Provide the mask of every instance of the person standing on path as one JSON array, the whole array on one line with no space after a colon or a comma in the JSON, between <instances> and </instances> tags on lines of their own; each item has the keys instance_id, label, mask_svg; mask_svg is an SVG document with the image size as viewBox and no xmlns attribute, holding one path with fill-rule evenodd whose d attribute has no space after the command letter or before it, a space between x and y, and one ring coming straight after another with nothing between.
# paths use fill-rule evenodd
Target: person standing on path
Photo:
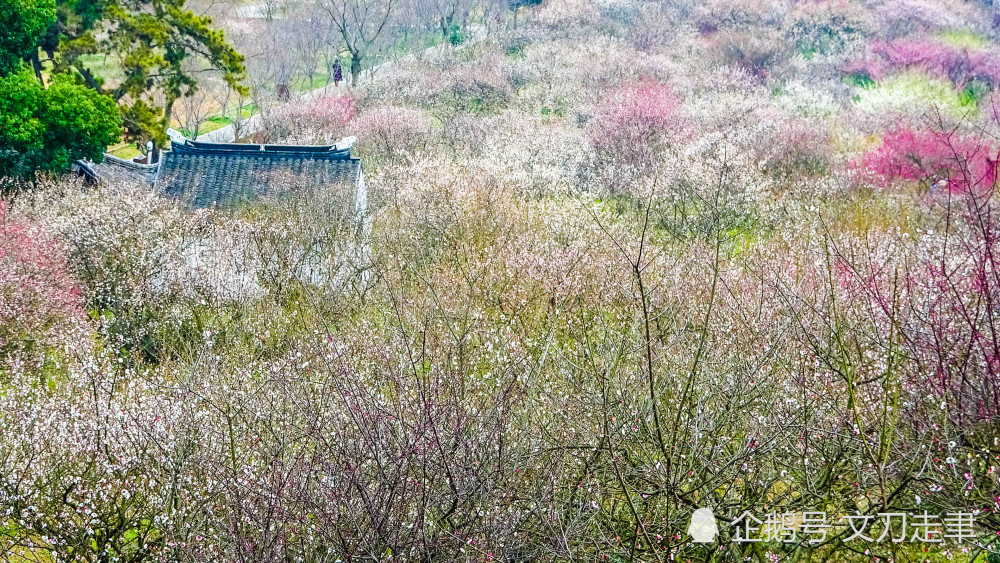
<instances>
[{"instance_id":1,"label":"person standing on path","mask_svg":"<svg viewBox=\"0 0 1000 563\"><path fill-rule=\"evenodd\" d=\"M339 81L343 80L342 67L338 58L334 63L332 69L332 74L335 86L339 88Z\"/></svg>"}]
</instances>

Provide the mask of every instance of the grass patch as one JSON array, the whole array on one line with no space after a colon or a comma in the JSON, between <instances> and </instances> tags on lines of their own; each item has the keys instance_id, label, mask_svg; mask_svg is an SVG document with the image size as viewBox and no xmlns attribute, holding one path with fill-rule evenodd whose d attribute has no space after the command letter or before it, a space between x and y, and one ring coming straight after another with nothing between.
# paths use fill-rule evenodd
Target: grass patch
<instances>
[{"instance_id":1,"label":"grass patch","mask_svg":"<svg viewBox=\"0 0 1000 563\"><path fill-rule=\"evenodd\" d=\"M141 151L133 144L129 143L124 143L115 147L111 147L106 151L110 154L119 158L130 160L135 157L142 155Z\"/></svg>"},{"instance_id":2,"label":"grass patch","mask_svg":"<svg viewBox=\"0 0 1000 563\"><path fill-rule=\"evenodd\" d=\"M124 71L115 59L109 57L105 54L92 54L90 55L82 55L79 60L88 69L98 78L103 81L105 86L119 84L125 79Z\"/></svg>"},{"instance_id":3,"label":"grass patch","mask_svg":"<svg viewBox=\"0 0 1000 563\"><path fill-rule=\"evenodd\" d=\"M861 90L855 98L855 103L860 109L873 113L883 112L888 109L899 110L911 110L922 107L935 106L944 113L955 118L961 118L976 112L976 96L959 93L950 82L930 77L921 73L905 72L894 76Z\"/></svg>"},{"instance_id":4,"label":"grass patch","mask_svg":"<svg viewBox=\"0 0 1000 563\"><path fill-rule=\"evenodd\" d=\"M960 103L966 106L973 107L978 107L979 103L983 99L990 93L991 89L990 85L979 80L972 80L959 94Z\"/></svg>"},{"instance_id":5,"label":"grass patch","mask_svg":"<svg viewBox=\"0 0 1000 563\"><path fill-rule=\"evenodd\" d=\"M329 69L323 69L321 64L320 67L310 80L303 75L300 80L293 81L291 88L292 92L297 93L306 93L324 87L328 85L333 87L333 81L330 75ZM349 82L350 78L350 74L348 69L344 69L342 82Z\"/></svg>"},{"instance_id":6,"label":"grass patch","mask_svg":"<svg viewBox=\"0 0 1000 563\"><path fill-rule=\"evenodd\" d=\"M231 124L231 120L228 116L217 115L209 118L202 122L198 128L197 134L199 136L224 127ZM194 131L180 127L181 134L188 138L195 138Z\"/></svg>"},{"instance_id":7,"label":"grass patch","mask_svg":"<svg viewBox=\"0 0 1000 563\"><path fill-rule=\"evenodd\" d=\"M199 128L199 134L210 132L224 127L231 124L231 119L224 116L214 116L201 124Z\"/></svg>"},{"instance_id":8,"label":"grass patch","mask_svg":"<svg viewBox=\"0 0 1000 563\"><path fill-rule=\"evenodd\" d=\"M955 47L972 50L977 50L985 48L989 45L989 38L983 35L970 30L946 30L938 33L937 36L942 42Z\"/></svg>"}]
</instances>

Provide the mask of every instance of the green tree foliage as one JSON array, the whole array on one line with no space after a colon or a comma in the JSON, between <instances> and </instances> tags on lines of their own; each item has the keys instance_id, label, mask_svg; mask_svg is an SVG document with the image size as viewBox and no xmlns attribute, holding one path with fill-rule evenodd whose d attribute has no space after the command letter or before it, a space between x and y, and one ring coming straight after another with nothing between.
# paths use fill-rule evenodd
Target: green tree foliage
<instances>
[{"instance_id":1,"label":"green tree foliage","mask_svg":"<svg viewBox=\"0 0 1000 563\"><path fill-rule=\"evenodd\" d=\"M77 83L70 75L55 75L47 89L42 82L38 64L34 75L21 61L27 59L37 61L38 45L58 20L55 0L0 0L0 81L0 176L24 179L31 178L36 171L65 172L74 160L84 158L99 161L106 146L117 141L121 134L121 116L113 100Z\"/></svg>"},{"instance_id":2,"label":"green tree foliage","mask_svg":"<svg viewBox=\"0 0 1000 563\"><path fill-rule=\"evenodd\" d=\"M0 176L28 178L36 171L65 171L75 159L85 158L100 161L105 148L121 139L123 125L127 139L167 141L165 133L176 99L193 94L199 86L194 72L205 69L217 69L230 87L245 93L241 82L245 70L242 56L226 42L222 32L211 27L212 21L185 8L185 0L0 0L0 130ZM88 66L97 54L114 59L122 70L122 78L110 85ZM34 74L24 68L22 61L30 61Z\"/></svg>"},{"instance_id":3,"label":"green tree foliage","mask_svg":"<svg viewBox=\"0 0 1000 563\"><path fill-rule=\"evenodd\" d=\"M241 84L245 70L243 57L226 42L222 31L212 28L212 18L197 15L185 7L185 0L58 0L58 20L40 41L41 48L52 62L55 72L77 75L88 86L99 92L111 95L121 106L127 138L141 140L153 138L161 142L166 141L165 130L170 121L173 105L179 97L192 95L199 86L191 68L216 69L227 84L238 91L245 91ZM106 54L122 68L123 78L110 85L89 67L93 54Z\"/></svg>"},{"instance_id":4,"label":"green tree foliage","mask_svg":"<svg viewBox=\"0 0 1000 563\"><path fill-rule=\"evenodd\" d=\"M21 60L30 56L43 32L52 25L56 18L55 0L0 0L0 27L3 31L0 35L0 75L5 75L17 70Z\"/></svg>"},{"instance_id":5,"label":"green tree foliage","mask_svg":"<svg viewBox=\"0 0 1000 563\"><path fill-rule=\"evenodd\" d=\"M35 171L65 172L76 159L101 160L105 147L117 141L121 133L121 117L113 100L73 81L70 76L55 76L49 87L45 88L27 67L22 66L20 70L0 77L0 176L30 178Z\"/></svg>"}]
</instances>

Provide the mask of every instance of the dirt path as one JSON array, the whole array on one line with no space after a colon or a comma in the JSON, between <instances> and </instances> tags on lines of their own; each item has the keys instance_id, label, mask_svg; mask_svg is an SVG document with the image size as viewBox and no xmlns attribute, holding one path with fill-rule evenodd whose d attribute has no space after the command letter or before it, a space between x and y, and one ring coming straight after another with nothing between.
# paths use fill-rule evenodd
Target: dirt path
<instances>
[{"instance_id":1,"label":"dirt path","mask_svg":"<svg viewBox=\"0 0 1000 563\"><path fill-rule=\"evenodd\" d=\"M201 142L220 143L230 143L236 141L235 135L236 130L232 124L198 136L196 140ZM336 95L350 92L354 89L345 82L344 86L337 87L329 85L309 91L296 98L297 101L306 101L326 95ZM245 137L257 132L264 126L260 114L255 114L246 120L240 127L240 134ZM359 75L359 86L369 81L374 74L391 68L397 62L390 60L375 66ZM485 36L485 29L482 25L470 26L469 39L457 48L462 49L469 45L482 40ZM429 54L448 47L446 42L426 49L424 54Z\"/></svg>"}]
</instances>

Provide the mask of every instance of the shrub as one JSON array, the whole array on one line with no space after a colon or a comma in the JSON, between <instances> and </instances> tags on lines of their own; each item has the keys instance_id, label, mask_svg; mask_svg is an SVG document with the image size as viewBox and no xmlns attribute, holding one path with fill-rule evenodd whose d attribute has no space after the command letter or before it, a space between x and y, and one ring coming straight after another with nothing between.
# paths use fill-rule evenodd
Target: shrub
<instances>
[{"instance_id":1,"label":"shrub","mask_svg":"<svg viewBox=\"0 0 1000 563\"><path fill-rule=\"evenodd\" d=\"M595 115L588 127L588 133L600 175L613 186L618 186L650 171L655 164L657 155L663 147L669 143L669 134L677 129L678 125L675 115L680 103L665 84L652 82L640 82L625 85L609 92L594 110Z\"/></svg>"},{"instance_id":2,"label":"shrub","mask_svg":"<svg viewBox=\"0 0 1000 563\"><path fill-rule=\"evenodd\" d=\"M359 139L358 152L367 164L378 163L414 155L426 146L431 130L430 121L421 110L391 105L379 105L362 112L350 125L351 130Z\"/></svg>"},{"instance_id":3,"label":"shrub","mask_svg":"<svg viewBox=\"0 0 1000 563\"><path fill-rule=\"evenodd\" d=\"M901 126L883 137L881 146L865 155L863 161L864 169L875 175L879 184L884 186L890 181L900 179L919 182L926 187L938 186L941 181L950 189L961 192L989 192L994 188L997 178L997 160L993 158L994 148L978 138L928 130L915 130Z\"/></svg>"},{"instance_id":4,"label":"shrub","mask_svg":"<svg viewBox=\"0 0 1000 563\"><path fill-rule=\"evenodd\" d=\"M932 76L951 81L959 90L965 90L979 82L979 87L995 88L1000 85L1000 51L993 49L978 49L972 50L930 38L907 38L889 41L881 40L873 41L870 46L874 58L865 58L849 61L843 65L842 71L850 75L877 81L889 73L913 70L927 73Z\"/></svg>"},{"instance_id":5,"label":"shrub","mask_svg":"<svg viewBox=\"0 0 1000 563\"><path fill-rule=\"evenodd\" d=\"M322 96L317 98L298 100L280 107L265 118L265 126L262 133L266 141L290 144L322 144L334 142L349 134L348 124L355 116L355 102L352 96Z\"/></svg>"},{"instance_id":6,"label":"shrub","mask_svg":"<svg viewBox=\"0 0 1000 563\"><path fill-rule=\"evenodd\" d=\"M45 212L40 217L50 232L56 233L67 242L69 266L80 281L87 309L96 323L98 332L115 350L151 361L158 361L170 355L177 348L202 339L197 330L193 330L191 305L201 288L195 288L191 278L179 283L188 270L185 253L195 242L195 220L176 206L149 191L114 187L108 190L86 192L77 189L59 196L57 205L37 203ZM53 192L46 188L36 194L36 201L41 202ZM214 270L211 275L219 275L221 270Z\"/></svg>"},{"instance_id":7,"label":"shrub","mask_svg":"<svg viewBox=\"0 0 1000 563\"><path fill-rule=\"evenodd\" d=\"M641 3L618 2L614 3L605 3L601 6L605 16L614 23L614 35L626 39L636 51L651 52L657 48L677 40L678 20L675 10L684 10L681 6L650 3Z\"/></svg>"},{"instance_id":8,"label":"shrub","mask_svg":"<svg viewBox=\"0 0 1000 563\"><path fill-rule=\"evenodd\" d=\"M786 43L774 32L770 32L762 29L751 31L720 32L712 37L715 48L727 62L760 79L764 79L784 61L788 58L789 52Z\"/></svg>"},{"instance_id":9,"label":"shrub","mask_svg":"<svg viewBox=\"0 0 1000 563\"><path fill-rule=\"evenodd\" d=\"M827 172L832 156L832 150L829 132L823 124L799 119L778 118L771 120L775 130L772 142L759 147L765 169L779 178L791 178L800 175L815 177Z\"/></svg>"},{"instance_id":10,"label":"shrub","mask_svg":"<svg viewBox=\"0 0 1000 563\"><path fill-rule=\"evenodd\" d=\"M498 50L485 49L481 52L472 53L468 60L459 57L468 55L465 51L456 53L451 51L440 53L428 59L402 62L389 73L376 76L373 82L365 87L361 99L364 104L383 103L398 105L417 105L446 114L455 112L490 113L507 104L514 95L512 67L508 58Z\"/></svg>"},{"instance_id":11,"label":"shrub","mask_svg":"<svg viewBox=\"0 0 1000 563\"><path fill-rule=\"evenodd\" d=\"M528 112L540 112L576 120L584 116L587 104L593 99L593 92L612 91L623 84L643 79L657 80L663 77L676 76L679 70L671 66L663 68L653 64L663 61L638 51L623 40L605 36L599 36L583 42L566 40L552 41L531 45L514 64L515 72L525 83L517 90L517 102L528 106Z\"/></svg>"},{"instance_id":12,"label":"shrub","mask_svg":"<svg viewBox=\"0 0 1000 563\"><path fill-rule=\"evenodd\" d=\"M455 114L444 119L441 130L441 140L444 146L455 154L464 156L476 154L489 149L490 125L489 120L481 117L467 114Z\"/></svg>"},{"instance_id":13,"label":"shrub","mask_svg":"<svg viewBox=\"0 0 1000 563\"><path fill-rule=\"evenodd\" d=\"M872 50L886 61L890 68L899 69L916 68L950 80L961 87L970 80L973 72L968 52L931 39L899 39L890 42L882 41L873 41Z\"/></svg>"},{"instance_id":14,"label":"shrub","mask_svg":"<svg viewBox=\"0 0 1000 563\"><path fill-rule=\"evenodd\" d=\"M65 335L83 316L80 291L67 266L65 249L59 242L43 233L41 229L29 222L8 217L8 203L0 199L0 362L42 361L48 349L63 341Z\"/></svg>"},{"instance_id":15,"label":"shrub","mask_svg":"<svg viewBox=\"0 0 1000 563\"><path fill-rule=\"evenodd\" d=\"M840 70L844 75L848 76L855 85L864 87L868 87L872 86L884 76L887 71L885 63L879 59L871 57L848 60L841 65Z\"/></svg>"},{"instance_id":16,"label":"shrub","mask_svg":"<svg viewBox=\"0 0 1000 563\"><path fill-rule=\"evenodd\" d=\"M911 37L917 34L942 29L958 29L971 27L981 15L972 3L950 0L885 0L874 13L877 27L886 37Z\"/></svg>"},{"instance_id":17,"label":"shrub","mask_svg":"<svg viewBox=\"0 0 1000 563\"><path fill-rule=\"evenodd\" d=\"M808 56L815 55L834 55L842 53L854 43L863 39L869 25L867 15L850 4L841 0L829 0L825 1L796 4L785 23L785 35L796 47L799 51Z\"/></svg>"},{"instance_id":18,"label":"shrub","mask_svg":"<svg viewBox=\"0 0 1000 563\"><path fill-rule=\"evenodd\" d=\"M537 1L540 5L535 14L535 22L550 36L554 34L565 35L584 30L600 21L600 13L595 3L584 0L550 0L546 2Z\"/></svg>"},{"instance_id":19,"label":"shrub","mask_svg":"<svg viewBox=\"0 0 1000 563\"><path fill-rule=\"evenodd\" d=\"M497 53L493 53L475 60L458 64L447 72L448 87L442 100L460 111L476 113L487 113L507 104L514 94L514 89L511 80L510 66L505 57Z\"/></svg>"},{"instance_id":20,"label":"shrub","mask_svg":"<svg viewBox=\"0 0 1000 563\"><path fill-rule=\"evenodd\" d=\"M778 2L756 2L744 0L711 0L700 5L695 11L694 20L699 30L703 33L713 33L717 31L732 30L743 30L768 26L777 26L784 17L786 9L785 4Z\"/></svg>"}]
</instances>

